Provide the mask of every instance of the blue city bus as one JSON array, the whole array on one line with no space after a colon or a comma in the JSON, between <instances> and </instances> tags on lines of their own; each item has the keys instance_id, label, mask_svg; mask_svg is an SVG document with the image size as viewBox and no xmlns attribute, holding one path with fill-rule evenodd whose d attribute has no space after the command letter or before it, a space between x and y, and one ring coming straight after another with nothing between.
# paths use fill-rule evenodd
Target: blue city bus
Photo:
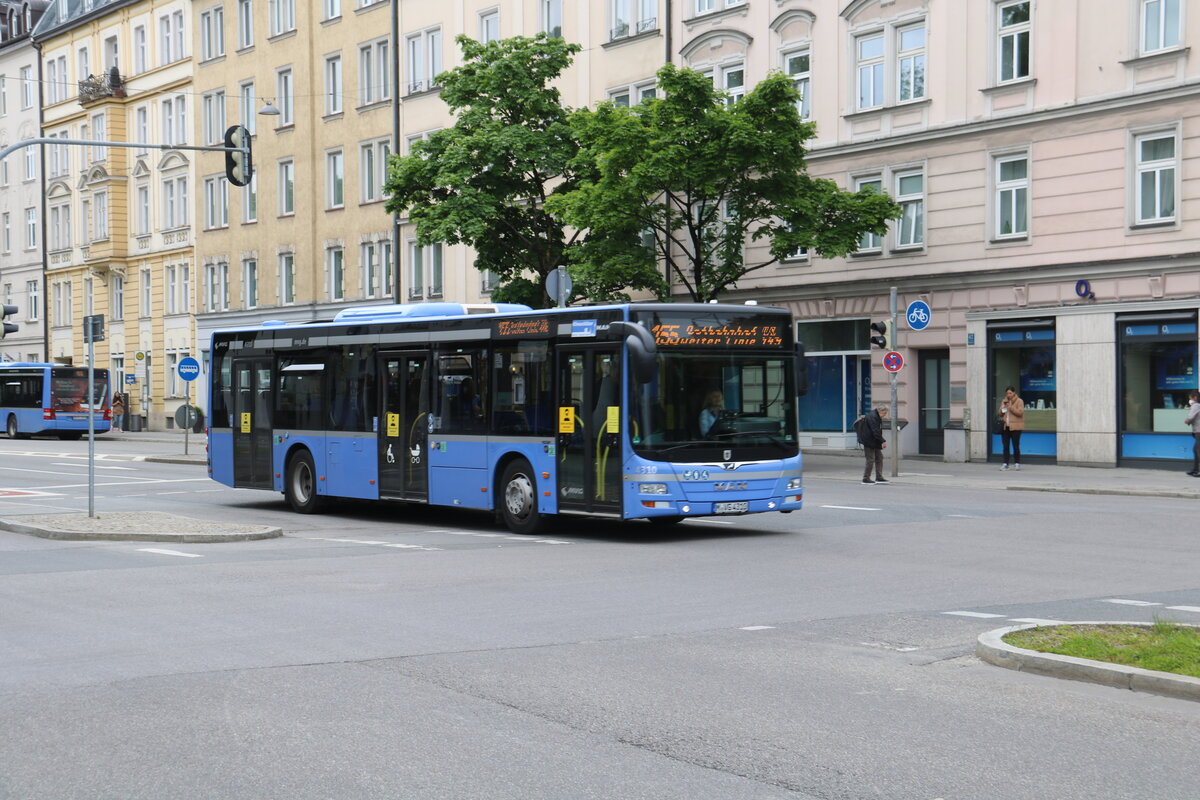
<instances>
[{"instance_id":1,"label":"blue city bus","mask_svg":"<svg viewBox=\"0 0 1200 800\"><path fill-rule=\"evenodd\" d=\"M106 433L111 427L111 414L108 369L94 369L92 391L88 393L88 368L38 362L0 362L0 416L9 439L24 438L38 434L53 434L62 439L78 439L88 432L90 414L95 433Z\"/></svg>"},{"instance_id":2,"label":"blue city bus","mask_svg":"<svg viewBox=\"0 0 1200 800\"><path fill-rule=\"evenodd\" d=\"M799 510L803 495L795 397L805 391L805 362L787 310L754 305L634 304L539 310L512 304L415 303L346 309L331 321L294 324L267 322L258 327L216 331L211 341L208 459L210 477L228 486L282 491L292 510L317 513L333 498L383 500L488 510L516 533L536 533L554 514L672 524L688 517ZM714 393L724 403L704 409Z\"/></svg>"}]
</instances>

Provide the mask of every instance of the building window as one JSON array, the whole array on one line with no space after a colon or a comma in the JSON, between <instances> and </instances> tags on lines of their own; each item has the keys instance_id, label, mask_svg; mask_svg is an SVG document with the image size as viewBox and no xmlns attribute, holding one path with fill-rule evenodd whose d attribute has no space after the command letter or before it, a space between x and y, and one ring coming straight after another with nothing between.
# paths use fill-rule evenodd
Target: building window
<instances>
[{"instance_id":1,"label":"building window","mask_svg":"<svg viewBox=\"0 0 1200 800\"><path fill-rule=\"evenodd\" d=\"M80 243L86 246L92 240L92 221L90 200L85 199L80 200L80 208L81 212L79 217L80 229Z\"/></svg>"},{"instance_id":2,"label":"building window","mask_svg":"<svg viewBox=\"0 0 1200 800\"><path fill-rule=\"evenodd\" d=\"M40 317L41 304L40 297L40 284L37 280L27 281L27 305L26 318L30 321L37 321Z\"/></svg>"},{"instance_id":3,"label":"building window","mask_svg":"<svg viewBox=\"0 0 1200 800\"><path fill-rule=\"evenodd\" d=\"M190 267L188 264L181 264L179 267L181 290L181 298L180 313L192 313L192 307L191 298Z\"/></svg>"},{"instance_id":4,"label":"building window","mask_svg":"<svg viewBox=\"0 0 1200 800\"><path fill-rule=\"evenodd\" d=\"M95 218L94 226L95 234L96 241L108 239L109 235L109 219L107 197L107 192L99 192L94 195L94 202L93 207Z\"/></svg>"},{"instance_id":5,"label":"building window","mask_svg":"<svg viewBox=\"0 0 1200 800\"><path fill-rule=\"evenodd\" d=\"M443 295L443 258L442 245L438 243L423 247L419 246L415 240L409 240L409 275L410 279L409 294L410 298L437 298Z\"/></svg>"},{"instance_id":6,"label":"building window","mask_svg":"<svg viewBox=\"0 0 1200 800\"><path fill-rule=\"evenodd\" d=\"M25 249L32 249L36 248L38 244L38 233L37 208L31 207L25 209Z\"/></svg>"},{"instance_id":7,"label":"building window","mask_svg":"<svg viewBox=\"0 0 1200 800\"><path fill-rule=\"evenodd\" d=\"M148 235L150 232L150 193L148 185L139 185L136 189L136 205L135 209L136 219L136 235Z\"/></svg>"},{"instance_id":8,"label":"building window","mask_svg":"<svg viewBox=\"0 0 1200 800\"><path fill-rule=\"evenodd\" d=\"M184 16L182 11L177 11L159 18L160 46L160 66L175 62L186 57L184 26Z\"/></svg>"},{"instance_id":9,"label":"building window","mask_svg":"<svg viewBox=\"0 0 1200 800\"><path fill-rule=\"evenodd\" d=\"M239 49L250 48L253 44L253 9L252 0L238 0L237 5L238 39L238 45Z\"/></svg>"},{"instance_id":10,"label":"building window","mask_svg":"<svg viewBox=\"0 0 1200 800\"><path fill-rule=\"evenodd\" d=\"M204 180L205 215L205 228L209 230L228 227L228 182L223 175L216 177L209 177Z\"/></svg>"},{"instance_id":11,"label":"building window","mask_svg":"<svg viewBox=\"0 0 1200 800\"><path fill-rule=\"evenodd\" d=\"M269 0L270 35L274 36L295 30L295 0Z\"/></svg>"},{"instance_id":12,"label":"building window","mask_svg":"<svg viewBox=\"0 0 1200 800\"><path fill-rule=\"evenodd\" d=\"M243 198L242 209L243 207L243 223L252 223L257 221L257 172L253 172L248 184L242 188Z\"/></svg>"},{"instance_id":13,"label":"building window","mask_svg":"<svg viewBox=\"0 0 1200 800\"><path fill-rule=\"evenodd\" d=\"M1028 233L1028 157L1024 154L1019 155L996 157L995 162L996 200L996 238L1023 237Z\"/></svg>"},{"instance_id":14,"label":"building window","mask_svg":"<svg viewBox=\"0 0 1200 800\"><path fill-rule=\"evenodd\" d=\"M323 20L330 20L341 17L341 0L323 0Z\"/></svg>"},{"instance_id":15,"label":"building window","mask_svg":"<svg viewBox=\"0 0 1200 800\"><path fill-rule=\"evenodd\" d=\"M999 39L998 46L998 68L1000 83L1029 77L1030 72L1031 0L1022 0L1022 2L1001 3L997 6Z\"/></svg>"},{"instance_id":16,"label":"building window","mask_svg":"<svg viewBox=\"0 0 1200 800\"><path fill-rule=\"evenodd\" d=\"M179 95L173 98L169 98L162 101L162 135L164 144L170 145L175 144L187 144L187 120L185 100L184 95Z\"/></svg>"},{"instance_id":17,"label":"building window","mask_svg":"<svg viewBox=\"0 0 1200 800\"><path fill-rule=\"evenodd\" d=\"M343 151L337 150L326 153L326 204L327 208L340 208L344 206L344 156Z\"/></svg>"},{"instance_id":18,"label":"building window","mask_svg":"<svg viewBox=\"0 0 1200 800\"><path fill-rule=\"evenodd\" d=\"M719 68L720 80L720 88L727 93L727 105L733 105L745 96L745 69L743 63L732 64Z\"/></svg>"},{"instance_id":19,"label":"building window","mask_svg":"<svg viewBox=\"0 0 1200 800\"><path fill-rule=\"evenodd\" d=\"M900 248L917 247L924 243L923 233L924 223L924 177L922 171L896 174L896 201L901 205L902 215L898 224L896 246Z\"/></svg>"},{"instance_id":20,"label":"building window","mask_svg":"<svg viewBox=\"0 0 1200 800\"><path fill-rule=\"evenodd\" d=\"M146 106L138 106L135 111L135 142L142 146L136 147L136 154L141 155L148 153L149 135L149 124L148 122L149 110ZM63 146L64 152L67 146Z\"/></svg>"},{"instance_id":21,"label":"building window","mask_svg":"<svg viewBox=\"0 0 1200 800\"><path fill-rule=\"evenodd\" d=\"M201 59L208 60L220 57L225 55L224 25L223 7L219 6L200 13Z\"/></svg>"},{"instance_id":22,"label":"building window","mask_svg":"<svg viewBox=\"0 0 1200 800\"><path fill-rule=\"evenodd\" d=\"M162 183L163 195L163 228L170 229L188 226L188 180L186 175L165 178Z\"/></svg>"},{"instance_id":23,"label":"building window","mask_svg":"<svg viewBox=\"0 0 1200 800\"><path fill-rule=\"evenodd\" d=\"M67 202L50 207L50 213L49 246L51 250L62 250L71 247L71 218L70 214L71 208ZM8 242L6 237L6 252ZM7 213L5 221L7 224Z\"/></svg>"},{"instance_id":24,"label":"building window","mask_svg":"<svg viewBox=\"0 0 1200 800\"><path fill-rule=\"evenodd\" d=\"M7 76L3 75L0 75L0 116L6 116L8 112L7 95Z\"/></svg>"},{"instance_id":25,"label":"building window","mask_svg":"<svg viewBox=\"0 0 1200 800\"><path fill-rule=\"evenodd\" d=\"M385 139L366 143L360 145L360 185L362 189L362 202L375 202L383 199L383 186L386 178L387 160L390 153L390 140Z\"/></svg>"},{"instance_id":26,"label":"building window","mask_svg":"<svg viewBox=\"0 0 1200 800\"><path fill-rule=\"evenodd\" d=\"M92 137L93 141L103 141L107 139L106 126L106 116L103 114L99 114L92 117ZM105 161L107 157L107 148L95 144L92 148L92 158L93 162Z\"/></svg>"},{"instance_id":27,"label":"building window","mask_svg":"<svg viewBox=\"0 0 1200 800\"><path fill-rule=\"evenodd\" d=\"M1143 54L1179 46L1181 22L1180 15L1180 0L1142 0L1141 10L1142 46Z\"/></svg>"},{"instance_id":28,"label":"building window","mask_svg":"<svg viewBox=\"0 0 1200 800\"><path fill-rule=\"evenodd\" d=\"M46 91L48 104L52 104L66 100L68 96L69 79L67 73L67 60L65 55L61 55L55 58L48 59L46 63Z\"/></svg>"},{"instance_id":29,"label":"building window","mask_svg":"<svg viewBox=\"0 0 1200 800\"><path fill-rule=\"evenodd\" d=\"M229 306L228 289L228 263L219 263L205 265L205 311L227 310Z\"/></svg>"},{"instance_id":30,"label":"building window","mask_svg":"<svg viewBox=\"0 0 1200 800\"><path fill-rule=\"evenodd\" d=\"M553 37L562 37L562 0L540 0L541 30Z\"/></svg>"},{"instance_id":31,"label":"building window","mask_svg":"<svg viewBox=\"0 0 1200 800\"><path fill-rule=\"evenodd\" d=\"M242 261L242 295L243 307L249 309L257 307L258 303L257 259L249 258Z\"/></svg>"},{"instance_id":32,"label":"building window","mask_svg":"<svg viewBox=\"0 0 1200 800\"><path fill-rule=\"evenodd\" d=\"M807 120L811 118L811 74L810 54L807 50L783 55L786 72L793 79L793 84L802 97L796 106L802 120Z\"/></svg>"},{"instance_id":33,"label":"building window","mask_svg":"<svg viewBox=\"0 0 1200 800\"><path fill-rule=\"evenodd\" d=\"M115 320L120 320L124 318L124 299L125 293L124 278L120 276L113 276L112 283L111 317Z\"/></svg>"},{"instance_id":34,"label":"building window","mask_svg":"<svg viewBox=\"0 0 1200 800\"><path fill-rule=\"evenodd\" d=\"M624 86L609 90L608 99L616 105L622 107L629 107L644 100L654 98L657 94L656 83L651 80L628 86Z\"/></svg>"},{"instance_id":35,"label":"building window","mask_svg":"<svg viewBox=\"0 0 1200 800\"><path fill-rule=\"evenodd\" d=\"M280 113L277 127L289 126L294 124L293 84L293 75L290 67L277 71L277 102Z\"/></svg>"},{"instance_id":36,"label":"building window","mask_svg":"<svg viewBox=\"0 0 1200 800\"><path fill-rule=\"evenodd\" d=\"M325 114L332 114L341 113L343 109L342 76L342 63L340 55L336 55L325 58Z\"/></svg>"},{"instance_id":37,"label":"building window","mask_svg":"<svg viewBox=\"0 0 1200 800\"><path fill-rule=\"evenodd\" d=\"M143 269L140 274L140 279L141 301L140 312L141 316L146 317L150 316L152 312L152 272L148 269Z\"/></svg>"},{"instance_id":38,"label":"building window","mask_svg":"<svg viewBox=\"0 0 1200 800\"><path fill-rule=\"evenodd\" d=\"M178 305L177 293L178 289L177 280L177 268L173 264L165 267L164 271L165 275L165 285L166 313L171 314L177 313Z\"/></svg>"},{"instance_id":39,"label":"building window","mask_svg":"<svg viewBox=\"0 0 1200 800\"><path fill-rule=\"evenodd\" d=\"M925 71L926 59L925 48L926 40L924 23L917 25L909 26L898 30L897 72L899 81L897 99L899 103L919 99L925 96L926 84Z\"/></svg>"},{"instance_id":40,"label":"building window","mask_svg":"<svg viewBox=\"0 0 1200 800\"><path fill-rule=\"evenodd\" d=\"M500 15L498 10L491 10L480 14L480 42L486 43L500 40Z\"/></svg>"},{"instance_id":41,"label":"building window","mask_svg":"<svg viewBox=\"0 0 1200 800\"><path fill-rule=\"evenodd\" d=\"M368 298L374 298L378 292L379 270L378 256L375 242L362 243L360 253L363 283L363 297Z\"/></svg>"},{"instance_id":42,"label":"building window","mask_svg":"<svg viewBox=\"0 0 1200 800\"><path fill-rule=\"evenodd\" d=\"M2 247L4 253L11 252L12 246L11 214L5 211L2 216Z\"/></svg>"},{"instance_id":43,"label":"building window","mask_svg":"<svg viewBox=\"0 0 1200 800\"><path fill-rule=\"evenodd\" d=\"M279 300L281 304L291 304L295 302L295 287L294 254L290 253L285 253L279 255L279 274L278 278Z\"/></svg>"},{"instance_id":44,"label":"building window","mask_svg":"<svg viewBox=\"0 0 1200 800\"><path fill-rule=\"evenodd\" d=\"M331 300L344 300L344 251L342 247L327 248L327 273L329 277L329 296Z\"/></svg>"},{"instance_id":45,"label":"building window","mask_svg":"<svg viewBox=\"0 0 1200 800\"><path fill-rule=\"evenodd\" d=\"M37 178L37 160L38 148L28 146L24 148L24 180L29 182Z\"/></svg>"},{"instance_id":46,"label":"building window","mask_svg":"<svg viewBox=\"0 0 1200 800\"><path fill-rule=\"evenodd\" d=\"M210 144L223 142L227 122L226 111L226 94L224 88L202 95L203 121L203 136L205 143Z\"/></svg>"},{"instance_id":47,"label":"building window","mask_svg":"<svg viewBox=\"0 0 1200 800\"><path fill-rule=\"evenodd\" d=\"M391 98L390 84L389 40L383 39L359 47L359 104L366 105Z\"/></svg>"},{"instance_id":48,"label":"building window","mask_svg":"<svg viewBox=\"0 0 1200 800\"><path fill-rule=\"evenodd\" d=\"M1136 155L1136 222L1140 224L1172 221L1175 217L1176 177L1176 137L1174 133L1159 132L1136 137L1135 141Z\"/></svg>"},{"instance_id":49,"label":"building window","mask_svg":"<svg viewBox=\"0 0 1200 800\"><path fill-rule=\"evenodd\" d=\"M614 40L641 33L648 30L653 30L656 26L656 0L611 0L610 39Z\"/></svg>"},{"instance_id":50,"label":"building window","mask_svg":"<svg viewBox=\"0 0 1200 800\"><path fill-rule=\"evenodd\" d=\"M882 250L882 235L871 232L866 232L861 236L857 253L863 254L878 253ZM882 193L883 189L882 179L879 175L858 177L854 180L855 191L870 190L876 193Z\"/></svg>"},{"instance_id":51,"label":"building window","mask_svg":"<svg viewBox=\"0 0 1200 800\"><path fill-rule=\"evenodd\" d=\"M239 83L239 99L240 119L243 125L253 136L256 132L256 115L257 117L255 83L252 79Z\"/></svg>"},{"instance_id":52,"label":"building window","mask_svg":"<svg viewBox=\"0 0 1200 800\"><path fill-rule=\"evenodd\" d=\"M278 168L279 182L279 216L295 214L294 192L295 176L295 168L294 163L291 159L279 162Z\"/></svg>"},{"instance_id":53,"label":"building window","mask_svg":"<svg viewBox=\"0 0 1200 800\"><path fill-rule=\"evenodd\" d=\"M884 37L882 33L859 37L856 41L858 89L857 109L861 110L883 106L884 101Z\"/></svg>"},{"instance_id":54,"label":"building window","mask_svg":"<svg viewBox=\"0 0 1200 800\"><path fill-rule=\"evenodd\" d=\"M407 93L412 94L434 88L436 76L441 72L442 52L442 33L440 28L434 28L420 33L411 35L406 38L406 62L409 80Z\"/></svg>"}]
</instances>

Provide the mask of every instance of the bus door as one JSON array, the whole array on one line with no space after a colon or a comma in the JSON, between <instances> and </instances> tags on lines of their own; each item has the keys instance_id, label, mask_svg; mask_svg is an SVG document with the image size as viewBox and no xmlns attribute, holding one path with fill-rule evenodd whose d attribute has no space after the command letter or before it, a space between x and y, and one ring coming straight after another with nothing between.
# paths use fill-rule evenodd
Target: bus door
<instances>
[{"instance_id":1,"label":"bus door","mask_svg":"<svg viewBox=\"0 0 1200 800\"><path fill-rule=\"evenodd\" d=\"M259 357L233 359L233 404L232 415L234 447L234 485L239 487L260 488L272 488L272 428L271 359Z\"/></svg>"},{"instance_id":2,"label":"bus door","mask_svg":"<svg viewBox=\"0 0 1200 800\"><path fill-rule=\"evenodd\" d=\"M381 355L380 375L383 384L381 394L381 413L378 424L379 497L424 502L428 496L429 355L425 353L386 353Z\"/></svg>"},{"instance_id":3,"label":"bus door","mask_svg":"<svg viewBox=\"0 0 1200 800\"><path fill-rule=\"evenodd\" d=\"M600 513L619 513L621 509L622 457L620 424L621 392L620 347L561 346L557 348L558 400L557 417L557 480L558 506L560 510Z\"/></svg>"}]
</instances>

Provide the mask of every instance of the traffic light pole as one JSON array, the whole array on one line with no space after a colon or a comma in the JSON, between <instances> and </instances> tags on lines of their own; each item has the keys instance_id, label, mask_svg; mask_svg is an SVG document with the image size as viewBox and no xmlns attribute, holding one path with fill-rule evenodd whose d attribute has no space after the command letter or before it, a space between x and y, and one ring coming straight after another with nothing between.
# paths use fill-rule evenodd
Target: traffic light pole
<instances>
[{"instance_id":1,"label":"traffic light pole","mask_svg":"<svg viewBox=\"0 0 1200 800\"><path fill-rule=\"evenodd\" d=\"M72 145L93 147L153 148L164 151L179 150L214 152L236 152L249 153L249 146L240 147L212 146L157 144L138 142L124 142L97 140L45 137L38 137L17 142L0 150L0 160L16 151L28 146L43 144L52 145Z\"/></svg>"},{"instance_id":2,"label":"traffic light pole","mask_svg":"<svg viewBox=\"0 0 1200 800\"><path fill-rule=\"evenodd\" d=\"M899 442L897 372L892 371L889 378L890 391L891 441L892 445L891 458L891 477L897 477L899 468ZM893 349L898 349L897 334L897 287L893 286L890 290L890 314L892 339L890 343Z\"/></svg>"}]
</instances>

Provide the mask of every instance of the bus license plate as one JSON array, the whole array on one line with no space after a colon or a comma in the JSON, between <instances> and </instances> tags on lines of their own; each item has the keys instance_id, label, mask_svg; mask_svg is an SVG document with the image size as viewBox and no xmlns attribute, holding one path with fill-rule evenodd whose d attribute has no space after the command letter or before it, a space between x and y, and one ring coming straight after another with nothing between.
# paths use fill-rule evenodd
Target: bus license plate
<instances>
[{"instance_id":1,"label":"bus license plate","mask_svg":"<svg viewBox=\"0 0 1200 800\"><path fill-rule=\"evenodd\" d=\"M749 503L745 501L739 502L718 502L714 504L714 514L729 514L748 513L749 509Z\"/></svg>"}]
</instances>

